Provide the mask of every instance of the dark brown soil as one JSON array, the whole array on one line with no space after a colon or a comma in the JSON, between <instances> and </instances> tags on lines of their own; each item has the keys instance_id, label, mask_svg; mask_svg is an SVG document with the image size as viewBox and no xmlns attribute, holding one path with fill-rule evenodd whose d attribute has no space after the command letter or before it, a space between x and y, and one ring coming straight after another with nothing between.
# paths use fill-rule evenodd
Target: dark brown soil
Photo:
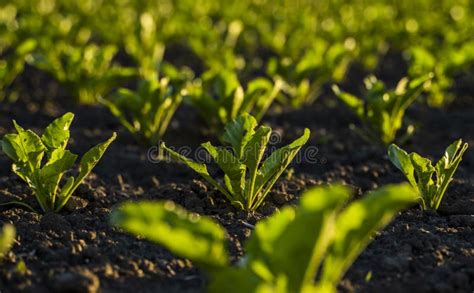
<instances>
[{"instance_id":1,"label":"dark brown soil","mask_svg":"<svg viewBox=\"0 0 474 293\"><path fill-rule=\"evenodd\" d=\"M190 210L211 216L225 226L231 238L229 246L235 259L242 255L243 242L252 232L249 227L286 204L295 202L304 188L329 182L343 182L353 187L357 196L388 183L402 182L405 178L389 162L384 149L368 145L348 129L348 124L356 122L353 116L342 106L329 97L319 100L312 106L297 110L273 108L264 120L284 138L281 144L293 139L307 126L313 133L306 148L317 147L318 151L311 161L306 160L293 164L294 173L288 173L277 183L264 207L254 214L248 214L230 207L225 200L182 164L170 162L153 162L148 159L148 148L136 145L106 110L100 107L81 107L33 102L26 97L12 105L2 105L0 112L0 136L12 130L11 120L16 119L22 126L40 131L55 117L67 111L72 111L77 115L72 127L70 149L82 155L87 149L110 136L112 131L118 130L120 137L111 147L84 185L78 190L72 203L60 214L39 215L17 207L0 207L0 223L13 223L18 231L17 243L0 266L0 292L48 292L52 291L93 292L99 288L100 292L201 292L206 284L205 276L187 260L177 258L163 248L121 232L108 224L108 218L112 209L126 200L155 199L172 199ZM474 292L474 152L469 148L437 215L424 213L415 207L403 212L385 229L379 233L350 269L340 286L341 292ZM447 145L457 138L462 138L472 146L474 142L474 110L468 102L468 107L453 107L447 110L433 110L417 104L408 113L409 118L418 124L418 130L413 138L405 144L406 149L438 159ZM180 108L166 138L167 144L173 146L189 146L193 149L208 138L198 130L204 127L191 107ZM0 158L0 202L22 199L37 207L28 189L10 170L10 161L2 154Z\"/></svg>"}]
</instances>

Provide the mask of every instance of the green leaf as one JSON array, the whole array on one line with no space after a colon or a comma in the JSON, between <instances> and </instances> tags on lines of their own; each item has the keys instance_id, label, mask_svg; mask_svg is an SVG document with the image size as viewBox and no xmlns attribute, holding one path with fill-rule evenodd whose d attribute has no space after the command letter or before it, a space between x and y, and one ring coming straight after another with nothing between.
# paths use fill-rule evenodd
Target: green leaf
<instances>
[{"instance_id":1,"label":"green leaf","mask_svg":"<svg viewBox=\"0 0 474 293\"><path fill-rule=\"evenodd\" d=\"M16 174L31 187L35 188L35 184L33 182L34 171L32 172L30 167L29 167L27 163L21 162L16 163L12 164L12 171Z\"/></svg>"},{"instance_id":2,"label":"green leaf","mask_svg":"<svg viewBox=\"0 0 474 293\"><path fill-rule=\"evenodd\" d=\"M414 168L417 181L417 186L425 204L431 205L428 203L431 202L436 192L436 186L434 186L432 177L435 169L432 165L430 160L421 156L416 153L411 153L410 158Z\"/></svg>"},{"instance_id":3,"label":"green leaf","mask_svg":"<svg viewBox=\"0 0 474 293\"><path fill-rule=\"evenodd\" d=\"M262 279L272 282L276 276L276 272L272 271L272 267L273 263L272 258L278 248L274 245L282 236L290 224L296 217L296 211L294 207L285 207L278 213L273 214L272 216L259 222L256 226L253 234L245 245L246 257L243 261L243 267L251 269Z\"/></svg>"},{"instance_id":4,"label":"green leaf","mask_svg":"<svg viewBox=\"0 0 474 293\"><path fill-rule=\"evenodd\" d=\"M58 194L58 200L63 202L64 198L68 197L69 194L73 194L71 193L71 189L74 185L75 180L73 176L70 176L66 181L66 182L61 189L59 196Z\"/></svg>"},{"instance_id":5,"label":"green leaf","mask_svg":"<svg viewBox=\"0 0 474 293\"><path fill-rule=\"evenodd\" d=\"M27 159L23 151L20 147L18 139L20 139L19 138L18 134L6 134L1 141L2 151L11 159L15 162L22 161L26 161Z\"/></svg>"},{"instance_id":6,"label":"green leaf","mask_svg":"<svg viewBox=\"0 0 474 293\"><path fill-rule=\"evenodd\" d=\"M444 155L438 162L435 167L436 173L436 184L437 188L436 193L431 203L430 208L436 210L439 206L444 195L462 159L463 154L464 154L468 147L467 143L462 144L462 140L461 139L452 143L446 150Z\"/></svg>"},{"instance_id":7,"label":"green leaf","mask_svg":"<svg viewBox=\"0 0 474 293\"><path fill-rule=\"evenodd\" d=\"M467 144L463 144L462 150L461 148L462 144L462 140L460 139L451 144L445 151L444 155L440 161L444 163L444 168L448 168L455 162L457 158L462 157L462 156L464 152L467 148Z\"/></svg>"},{"instance_id":8,"label":"green leaf","mask_svg":"<svg viewBox=\"0 0 474 293\"><path fill-rule=\"evenodd\" d=\"M389 223L396 214L403 209L416 202L417 198L417 194L415 190L407 184L402 184L398 185L389 185L370 193L362 199L351 203L339 216L336 221L334 239L329 249L325 258L320 283L327 283L336 286L349 267L370 241L371 237L379 230Z\"/></svg>"},{"instance_id":9,"label":"green leaf","mask_svg":"<svg viewBox=\"0 0 474 293\"><path fill-rule=\"evenodd\" d=\"M67 202L76 189L79 185L83 181L96 165L99 161L109 146L116 138L116 133L114 132L112 136L106 141L96 146L91 149L86 153L85 153L81 159L79 168L80 168L78 176L75 180L73 185L70 189L68 194L63 194L63 195L57 205L56 210L60 210Z\"/></svg>"},{"instance_id":10,"label":"green leaf","mask_svg":"<svg viewBox=\"0 0 474 293\"><path fill-rule=\"evenodd\" d=\"M0 259L4 257L6 253L10 250L15 241L16 233L14 226L13 226L9 224L5 224L2 228L2 230L0 233Z\"/></svg>"},{"instance_id":11,"label":"green leaf","mask_svg":"<svg viewBox=\"0 0 474 293\"><path fill-rule=\"evenodd\" d=\"M254 130L257 125L256 119L252 116L248 114L245 114L240 116L236 119L230 122L226 125L224 130L223 141L230 144L233 148L236 153L236 155L239 159L242 158L243 152L246 145L250 139L251 139L255 132Z\"/></svg>"},{"instance_id":12,"label":"green leaf","mask_svg":"<svg viewBox=\"0 0 474 293\"><path fill-rule=\"evenodd\" d=\"M69 112L60 117L54 120L51 124L47 126L41 138L42 141L47 148L51 151L55 149L65 149L69 139L70 135L69 128L74 118L74 114Z\"/></svg>"},{"instance_id":13,"label":"green leaf","mask_svg":"<svg viewBox=\"0 0 474 293\"><path fill-rule=\"evenodd\" d=\"M80 162L80 171L78 176L76 180L76 185L78 184L89 174L99 161L111 143L115 140L117 136L115 131L112 136L106 141L94 147L84 154Z\"/></svg>"},{"instance_id":14,"label":"green leaf","mask_svg":"<svg viewBox=\"0 0 474 293\"><path fill-rule=\"evenodd\" d=\"M307 141L309 139L310 133L309 129L305 129L303 135L288 145L279 149L271 154L263 163L260 169L260 173L257 179L260 185L262 185L271 178L274 174L278 173L288 165L300 149Z\"/></svg>"},{"instance_id":15,"label":"green leaf","mask_svg":"<svg viewBox=\"0 0 474 293\"><path fill-rule=\"evenodd\" d=\"M305 129L303 135L294 141L290 144L275 151L264 161L258 172L256 180L255 188L256 192L264 188L265 188L260 196L260 200L256 202L257 207L263 200L263 197L267 194L273 185L286 168L291 162L301 148L308 140L310 136L310 132L309 129Z\"/></svg>"},{"instance_id":16,"label":"green leaf","mask_svg":"<svg viewBox=\"0 0 474 293\"><path fill-rule=\"evenodd\" d=\"M47 202L47 198L51 197L50 201L54 204L56 191L59 183L64 172L72 168L78 156L74 154L68 150L64 150L59 148L52 151L51 155L49 160L43 168L39 170L39 178L41 183L42 191L46 192L46 194L38 194L38 196L43 196L43 202Z\"/></svg>"},{"instance_id":17,"label":"green leaf","mask_svg":"<svg viewBox=\"0 0 474 293\"><path fill-rule=\"evenodd\" d=\"M111 218L111 222L115 225L120 227L133 234L138 235L163 246L179 256L187 258L204 268L215 269L228 265L228 254L226 248L226 235L225 230L212 219L205 217L201 217L197 214L189 213L182 208L170 201L164 203L143 201L138 203L130 202L126 203L112 213Z\"/></svg>"},{"instance_id":18,"label":"green leaf","mask_svg":"<svg viewBox=\"0 0 474 293\"><path fill-rule=\"evenodd\" d=\"M257 131L246 145L241 160L244 165L248 168L249 172L249 178L247 182L246 188L247 200L247 208L251 208L257 196L258 189L256 189L256 184L258 173L258 169L261 161L264 155L266 146L270 138L271 132L271 128L262 126L257 129Z\"/></svg>"},{"instance_id":19,"label":"green leaf","mask_svg":"<svg viewBox=\"0 0 474 293\"><path fill-rule=\"evenodd\" d=\"M266 146L270 138L271 133L272 129L265 126L260 126L257 130L253 135L249 141L245 145L244 150L242 154L241 160L243 164L247 166L251 174L256 173L261 160L264 154Z\"/></svg>"},{"instance_id":20,"label":"green leaf","mask_svg":"<svg viewBox=\"0 0 474 293\"><path fill-rule=\"evenodd\" d=\"M408 153L394 144L391 144L388 149L388 155L390 160L406 177L412 186L415 188L417 187L417 183L414 176L414 168L409 155L407 154Z\"/></svg>"},{"instance_id":21,"label":"green leaf","mask_svg":"<svg viewBox=\"0 0 474 293\"><path fill-rule=\"evenodd\" d=\"M241 197L245 186L245 173L246 169L245 166L240 163L238 158L237 158L230 152L224 148L216 148L209 142L202 144L202 145L209 153L213 159L222 170L228 178L230 182L231 188L228 188L234 196Z\"/></svg>"},{"instance_id":22,"label":"green leaf","mask_svg":"<svg viewBox=\"0 0 474 293\"><path fill-rule=\"evenodd\" d=\"M18 157L18 161L28 163L31 169L39 168L45 149L46 149L41 140L33 131L29 130L25 130L16 123L16 121L13 121L14 125L17 130L18 134L16 137L8 135L9 138L13 138L13 140L10 140L10 146L15 148L15 152Z\"/></svg>"},{"instance_id":23,"label":"green leaf","mask_svg":"<svg viewBox=\"0 0 474 293\"><path fill-rule=\"evenodd\" d=\"M279 213L257 224L254 232L246 246L247 256L247 266L251 268L264 280L268 282L275 282L280 275L287 276L287 292L300 292L306 284L312 283L328 246L332 241L334 224L337 211L349 197L349 191L346 187L335 186L328 188L314 188L304 193L301 199L300 205L297 209L290 207L284 209ZM261 269L265 267L267 271Z\"/></svg>"}]
</instances>

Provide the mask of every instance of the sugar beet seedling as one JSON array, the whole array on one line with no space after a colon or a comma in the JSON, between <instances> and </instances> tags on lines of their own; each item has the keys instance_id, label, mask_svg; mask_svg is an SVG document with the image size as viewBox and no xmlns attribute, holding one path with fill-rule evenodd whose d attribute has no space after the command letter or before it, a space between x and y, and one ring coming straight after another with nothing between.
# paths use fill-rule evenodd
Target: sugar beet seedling
<instances>
[{"instance_id":1,"label":"sugar beet seedling","mask_svg":"<svg viewBox=\"0 0 474 293\"><path fill-rule=\"evenodd\" d=\"M311 132L306 128L304 134L290 144L275 151L261 163L265 150L270 138L272 128L265 126L257 128L257 120L252 116L248 114L239 117L226 125L222 140L231 146L231 151L224 147L215 147L209 142L203 143L202 145L225 174L223 186L211 177L205 164L199 163L187 158L168 148L162 142L161 147L167 151L173 158L184 163L200 175L207 181L219 190L233 205L246 210L256 210L262 203L274 184L299 151L309 138Z\"/></svg>"},{"instance_id":2,"label":"sugar beet seedling","mask_svg":"<svg viewBox=\"0 0 474 293\"><path fill-rule=\"evenodd\" d=\"M320 187L308 190L301 197L298 207L288 206L268 218L257 223L251 237L244 246L245 254L236 265L230 265L226 230L211 218L190 213L170 201L164 202L127 202L111 214L111 224L163 246L178 256L189 259L211 276L207 292L312 292L337 293L337 286L347 270L371 240L372 236L386 225L396 214L416 201L416 192L407 183L383 187L366 195L361 199L353 201L346 206L350 193L349 188L338 185L324 188Z\"/></svg>"},{"instance_id":3,"label":"sugar beet seedling","mask_svg":"<svg viewBox=\"0 0 474 293\"><path fill-rule=\"evenodd\" d=\"M245 113L251 113L258 122L264 115L275 99L279 95L283 85L282 80L278 79L274 82L262 77L256 78L250 81L244 89L237 77L236 71L223 70L218 73L213 71L209 71L203 74L201 80L195 80L191 85L187 87L188 94L187 95L191 103L197 110L202 118L214 132L221 132L225 125Z\"/></svg>"},{"instance_id":4,"label":"sugar beet seedling","mask_svg":"<svg viewBox=\"0 0 474 293\"><path fill-rule=\"evenodd\" d=\"M138 90L134 91L125 88L121 88L109 99L99 99L121 123L129 132L133 134L138 141L142 143L156 144L163 136L175 112L181 103L182 99L181 86L177 84L172 84L169 78L162 78L159 80L141 80Z\"/></svg>"},{"instance_id":5,"label":"sugar beet seedling","mask_svg":"<svg viewBox=\"0 0 474 293\"><path fill-rule=\"evenodd\" d=\"M380 142L386 146L395 140L397 136L397 132L402 128L406 109L414 102L425 87L433 77L433 74L430 74L411 80L404 78L400 80L395 90L387 90L385 84L374 76L371 76L365 79L366 95L362 98L357 97L349 93L340 90L339 86L333 85L333 92L354 112L361 121L363 126L361 130L355 128L361 136L370 142ZM413 127L407 127L407 136L413 132Z\"/></svg>"},{"instance_id":6,"label":"sugar beet seedling","mask_svg":"<svg viewBox=\"0 0 474 293\"><path fill-rule=\"evenodd\" d=\"M414 152L409 154L405 151L394 144L390 145L388 152L389 157L392 163L404 174L411 185L418 190L421 202L421 206L423 210L437 210L446 191L462 159L464 153L468 147L467 143L463 144L461 138L451 144L445 151L444 155L434 166L430 160L421 156Z\"/></svg>"},{"instance_id":7,"label":"sugar beet seedling","mask_svg":"<svg viewBox=\"0 0 474 293\"><path fill-rule=\"evenodd\" d=\"M73 176L68 177L64 185L59 189L59 185L65 172L73 166L78 156L65 149L67 145L70 135L69 128L74 117L73 113L67 113L52 122L45 130L41 137L30 130L26 130L13 121L17 134L6 134L1 141L1 146L4 153L13 160L12 171L25 181L32 190L43 212L59 212L66 204L76 189L96 165L110 144L116 137L115 133L106 141L90 149L81 159L79 173L75 179ZM6 204L19 204L29 208L34 211L32 207L25 203L21 202L10 202Z\"/></svg>"}]
</instances>

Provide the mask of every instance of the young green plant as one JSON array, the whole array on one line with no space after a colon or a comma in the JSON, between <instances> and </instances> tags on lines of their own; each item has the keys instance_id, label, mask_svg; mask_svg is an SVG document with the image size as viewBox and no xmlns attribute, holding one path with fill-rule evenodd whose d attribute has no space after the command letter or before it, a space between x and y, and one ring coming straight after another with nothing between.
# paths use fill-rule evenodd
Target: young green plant
<instances>
[{"instance_id":1,"label":"young green plant","mask_svg":"<svg viewBox=\"0 0 474 293\"><path fill-rule=\"evenodd\" d=\"M178 256L190 259L210 276L209 292L314 292L333 293L337 292L337 286L347 270L371 240L375 233L383 228L400 211L416 201L416 193L407 183L383 187L345 206L351 194L349 188L339 185L328 187L319 187L308 190L301 196L299 207L288 206L257 224L250 238L244 246L245 254L235 266L231 265L226 241L227 236L224 228L210 218L189 213L172 202L127 202L111 214L111 224L163 246Z\"/></svg>"},{"instance_id":2,"label":"young green plant","mask_svg":"<svg viewBox=\"0 0 474 293\"><path fill-rule=\"evenodd\" d=\"M247 210L256 210L262 203L274 184L309 138L311 132L306 128L303 135L290 144L275 151L267 158L263 160L266 147L270 139L272 129L264 125L257 128L257 121L253 116L246 114L227 124L222 140L230 145L231 149L213 146L210 142L203 143L202 147L207 151L224 173L224 184L220 183L211 177L205 164L199 163L187 158L168 148L162 142L161 147L167 151L175 159L184 163L200 175L207 181L219 190L234 206Z\"/></svg>"},{"instance_id":3,"label":"young green plant","mask_svg":"<svg viewBox=\"0 0 474 293\"><path fill-rule=\"evenodd\" d=\"M337 82L341 80L344 76L351 59L348 51L342 43L332 43L320 38L316 38L300 57L295 58L287 57L271 58L267 67L267 71L269 75L275 78L280 78L285 81L281 91L285 94L278 96L282 98L287 97L283 102L295 108L299 108L314 102L321 93L322 88L325 83L331 80Z\"/></svg>"},{"instance_id":4,"label":"young green plant","mask_svg":"<svg viewBox=\"0 0 474 293\"><path fill-rule=\"evenodd\" d=\"M79 165L79 173L77 177L69 176L61 188L59 186L64 173L73 166L78 156L66 149L70 134L69 128L74 117L73 113L67 113L58 118L48 125L41 137L30 130L26 130L13 121L17 133L6 134L0 142L3 152L13 161L12 171L28 184L35 196L43 212L59 212L66 204L77 188L96 165L110 144L116 137L115 133L106 141L94 147L84 154ZM30 205L22 202L11 202L7 204L19 204L34 210Z\"/></svg>"},{"instance_id":5,"label":"young green plant","mask_svg":"<svg viewBox=\"0 0 474 293\"><path fill-rule=\"evenodd\" d=\"M202 117L213 131L218 132L228 123L244 113L250 113L259 121L264 115L272 103L279 93L283 84L281 80L278 80L274 83L265 78L256 78L250 81L245 89L241 85L235 72L222 70L218 73L210 71L203 74L202 80L198 80L188 87L188 96L192 104L198 111Z\"/></svg>"},{"instance_id":6,"label":"young green plant","mask_svg":"<svg viewBox=\"0 0 474 293\"><path fill-rule=\"evenodd\" d=\"M7 224L6 224L2 227L2 231L0 233L0 260L4 257L6 253L10 250L14 242L16 235L16 231L13 225Z\"/></svg>"},{"instance_id":7,"label":"young green plant","mask_svg":"<svg viewBox=\"0 0 474 293\"><path fill-rule=\"evenodd\" d=\"M163 78L158 81L154 80L142 80L136 92L125 88L119 89L109 100L101 99L100 101L107 106L113 115L117 117L121 124L141 142L144 143L156 144L163 136L175 112L182 100L182 95L180 85L173 86L168 78Z\"/></svg>"},{"instance_id":8,"label":"young green plant","mask_svg":"<svg viewBox=\"0 0 474 293\"><path fill-rule=\"evenodd\" d=\"M419 194L422 210L437 210L448 187L453 178L453 176L461 161L464 153L468 149L468 144L459 139L451 144L445 151L444 155L434 166L430 160L421 156L414 152L409 154L405 151L394 144L390 145L388 149L388 156L392 163L404 174L411 185L416 188Z\"/></svg>"},{"instance_id":9,"label":"young green plant","mask_svg":"<svg viewBox=\"0 0 474 293\"><path fill-rule=\"evenodd\" d=\"M51 74L56 80L64 85L70 92L76 101L83 104L95 104L99 98L109 93L112 88L122 80L129 78L135 74L135 70L114 64L113 59L118 49L112 45L105 45L89 44L77 46L72 45L66 42L59 42L47 50L33 54L27 59L29 63L38 68Z\"/></svg>"},{"instance_id":10,"label":"young green plant","mask_svg":"<svg viewBox=\"0 0 474 293\"><path fill-rule=\"evenodd\" d=\"M361 121L363 126L362 131L358 130L359 134L370 142L378 141L387 146L396 139L397 133L403 125L405 111L417 98L432 78L433 74L429 74L410 81L406 78L400 80L395 90L387 90L385 84L374 76L371 76L365 79L365 86L367 90L367 94L362 98L357 97L349 93L340 90L337 85L333 85L333 91L357 116ZM407 127L407 136L413 132L413 126Z\"/></svg>"}]
</instances>

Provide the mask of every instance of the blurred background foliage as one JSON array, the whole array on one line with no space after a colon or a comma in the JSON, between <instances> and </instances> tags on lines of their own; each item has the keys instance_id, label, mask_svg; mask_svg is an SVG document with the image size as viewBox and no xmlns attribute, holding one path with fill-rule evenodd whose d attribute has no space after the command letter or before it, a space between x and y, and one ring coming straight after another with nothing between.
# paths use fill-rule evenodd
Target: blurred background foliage
<instances>
[{"instance_id":1,"label":"blurred background foliage","mask_svg":"<svg viewBox=\"0 0 474 293\"><path fill-rule=\"evenodd\" d=\"M401 57L400 64L395 63L397 77L406 75L413 77L432 72L435 76L427 102L432 106L444 106L454 99L452 91L457 76L468 82L473 82L474 46L474 1L468 0L338 0L324 1L302 0L243 0L235 1L213 0L83 0L79 1L61 0L2 0L0 4L0 98L11 95L13 82L27 64L46 72L66 88L71 97L81 103L93 103L101 97L109 94L122 80L156 79L168 74L180 75L180 70L193 71L192 79L208 71L232 70L238 74L240 80L245 81L261 76L285 81L284 95L278 99L295 107L313 102L325 84L342 81L347 77L348 68L357 64L366 73L372 73L387 60L386 56L393 53Z\"/></svg>"}]
</instances>

